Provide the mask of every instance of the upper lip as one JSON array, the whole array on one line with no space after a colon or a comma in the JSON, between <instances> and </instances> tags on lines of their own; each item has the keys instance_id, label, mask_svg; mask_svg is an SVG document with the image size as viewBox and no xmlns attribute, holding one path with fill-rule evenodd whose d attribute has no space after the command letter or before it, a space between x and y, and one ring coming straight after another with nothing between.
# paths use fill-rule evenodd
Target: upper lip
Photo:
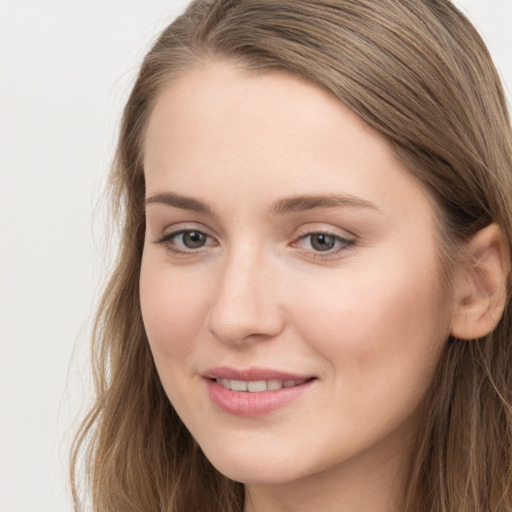
<instances>
[{"instance_id":1,"label":"upper lip","mask_svg":"<svg viewBox=\"0 0 512 512\"><path fill-rule=\"evenodd\" d=\"M223 366L211 368L202 373L203 377L211 379L223 379L249 381L268 380L302 380L314 378L312 375L293 373L273 369L252 367L253 368L240 369Z\"/></svg>"}]
</instances>

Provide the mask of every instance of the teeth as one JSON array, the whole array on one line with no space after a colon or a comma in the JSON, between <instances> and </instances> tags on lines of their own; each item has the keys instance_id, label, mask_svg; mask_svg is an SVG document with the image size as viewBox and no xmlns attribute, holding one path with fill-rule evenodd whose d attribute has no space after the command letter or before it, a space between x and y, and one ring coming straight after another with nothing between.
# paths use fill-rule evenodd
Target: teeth
<instances>
[{"instance_id":1,"label":"teeth","mask_svg":"<svg viewBox=\"0 0 512 512\"><path fill-rule=\"evenodd\" d=\"M255 392L266 391L267 389L267 384L265 380L260 380L262 381L248 381L247 384L247 388L249 392Z\"/></svg>"},{"instance_id":2,"label":"teeth","mask_svg":"<svg viewBox=\"0 0 512 512\"><path fill-rule=\"evenodd\" d=\"M255 381L248 381L224 379L216 379L217 383L227 389L230 389L234 391L239 391L258 392L270 390L277 390L284 387L287 388L296 386L305 383L307 379L297 380L284 380L284 381L272 379Z\"/></svg>"},{"instance_id":3,"label":"teeth","mask_svg":"<svg viewBox=\"0 0 512 512\"><path fill-rule=\"evenodd\" d=\"M270 390L277 390L282 388L283 386L283 385L282 381L276 380L268 380L267 383L267 389Z\"/></svg>"},{"instance_id":4,"label":"teeth","mask_svg":"<svg viewBox=\"0 0 512 512\"><path fill-rule=\"evenodd\" d=\"M235 391L247 391L247 387L248 381L232 380L230 382L230 388Z\"/></svg>"}]
</instances>

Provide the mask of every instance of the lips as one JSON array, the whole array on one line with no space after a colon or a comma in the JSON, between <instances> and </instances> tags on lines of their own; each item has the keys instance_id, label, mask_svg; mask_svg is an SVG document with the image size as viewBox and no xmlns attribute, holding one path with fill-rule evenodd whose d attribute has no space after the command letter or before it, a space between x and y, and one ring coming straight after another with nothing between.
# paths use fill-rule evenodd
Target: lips
<instances>
[{"instance_id":1,"label":"lips","mask_svg":"<svg viewBox=\"0 0 512 512\"><path fill-rule=\"evenodd\" d=\"M242 370L226 367L217 367L207 371L202 375L205 379L208 395L215 405L223 411L233 415L246 417L267 414L283 407L299 397L310 388L316 379L312 376L295 374L268 369L255 368Z\"/></svg>"},{"instance_id":2,"label":"lips","mask_svg":"<svg viewBox=\"0 0 512 512\"><path fill-rule=\"evenodd\" d=\"M236 368L222 366L209 369L203 373L203 376L210 379L224 379L250 381L267 380L278 380L282 381L289 380L306 380L314 377L312 375L298 374L263 368L235 369Z\"/></svg>"}]
</instances>

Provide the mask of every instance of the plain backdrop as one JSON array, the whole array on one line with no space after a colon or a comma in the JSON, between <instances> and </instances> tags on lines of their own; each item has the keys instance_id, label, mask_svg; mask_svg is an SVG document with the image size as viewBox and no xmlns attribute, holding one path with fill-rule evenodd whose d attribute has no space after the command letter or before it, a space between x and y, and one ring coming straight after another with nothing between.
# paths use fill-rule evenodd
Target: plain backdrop
<instances>
[{"instance_id":1,"label":"plain backdrop","mask_svg":"<svg viewBox=\"0 0 512 512\"><path fill-rule=\"evenodd\" d=\"M90 396L88 353L90 320L108 263L103 250L103 211L100 198L113 150L121 110L142 57L160 30L182 10L187 0L0 0L0 449L0 512L62 512L72 510L67 481L68 450L77 415ZM512 88L512 0L460 0L455 2L469 15L486 40L506 84L510 101Z\"/></svg>"}]
</instances>

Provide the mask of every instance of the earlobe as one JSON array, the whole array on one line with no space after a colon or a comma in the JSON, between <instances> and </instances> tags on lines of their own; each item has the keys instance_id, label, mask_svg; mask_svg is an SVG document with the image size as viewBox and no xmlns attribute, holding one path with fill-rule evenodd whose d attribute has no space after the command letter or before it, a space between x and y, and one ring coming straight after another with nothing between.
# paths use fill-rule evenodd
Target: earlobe
<instances>
[{"instance_id":1,"label":"earlobe","mask_svg":"<svg viewBox=\"0 0 512 512\"><path fill-rule=\"evenodd\" d=\"M493 223L478 232L468 243L464 252L464 266L460 271L456 283L456 301L451 324L451 336L460 339L473 339L480 338L490 333L497 325L503 313L507 298L507 277L510 270L510 264L508 252L501 231L497 225Z\"/></svg>"}]
</instances>

